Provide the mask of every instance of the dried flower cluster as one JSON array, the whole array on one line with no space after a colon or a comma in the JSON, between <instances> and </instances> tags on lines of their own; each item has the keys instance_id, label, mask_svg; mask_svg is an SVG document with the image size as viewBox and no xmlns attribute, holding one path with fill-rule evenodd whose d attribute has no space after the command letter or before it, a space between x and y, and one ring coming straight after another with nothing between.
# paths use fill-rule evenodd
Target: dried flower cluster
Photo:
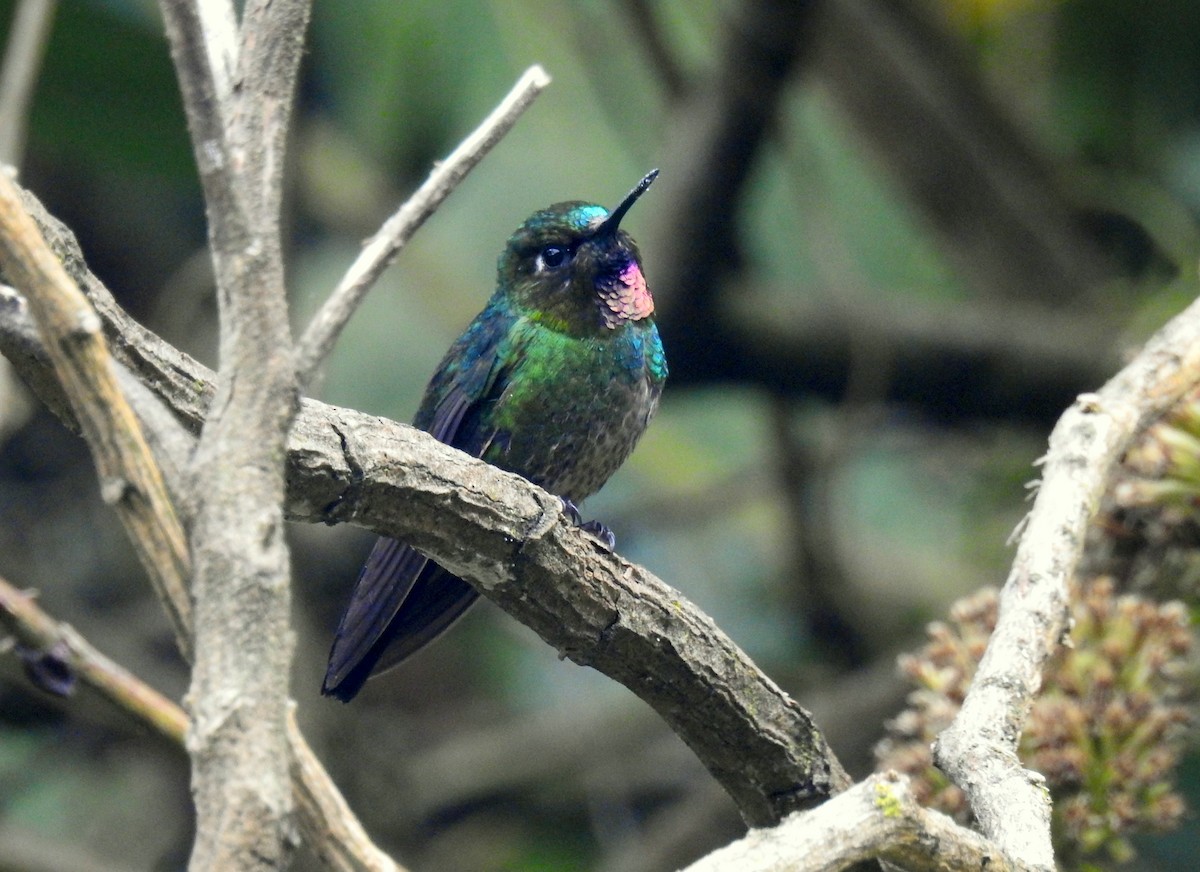
<instances>
[{"instance_id":1,"label":"dried flower cluster","mask_svg":"<svg viewBox=\"0 0 1200 872\"><path fill-rule=\"evenodd\" d=\"M1182 798L1173 789L1173 774L1182 753L1187 713L1179 701L1183 679L1191 662L1192 640L1186 609L1179 603L1158 604L1137 595L1116 596L1110 579L1094 580L1075 601L1071 641L1047 667L1042 695L1034 704L1019 751L1025 764L1045 775L1054 800L1055 834L1060 857L1068 862L1103 852L1119 862L1133 856L1128 837L1135 832L1164 830L1176 825L1185 810ZM901 669L918 687L909 696L909 708L889 724L889 735L876 750L880 769L896 769L912 776L919 800L967 822L969 813L963 794L932 766L929 744L957 713L996 620L997 593L990 588L953 605L949 621L929 627L930 642L918 653L901 658Z\"/></svg>"},{"instance_id":2,"label":"dried flower cluster","mask_svg":"<svg viewBox=\"0 0 1200 872\"><path fill-rule=\"evenodd\" d=\"M1181 400L1172 410L1144 432L1126 454L1090 533L1082 568L1085 575L1111 575L1118 579L1122 589L1151 593L1156 599L1180 598L1194 607L1200 599L1200 393L1199 389Z\"/></svg>"},{"instance_id":3,"label":"dried flower cluster","mask_svg":"<svg viewBox=\"0 0 1200 872\"><path fill-rule=\"evenodd\" d=\"M1114 504L1126 508L1140 506L1176 507L1191 513L1200 506L1200 392L1194 392L1182 400L1144 433L1127 453L1123 463L1123 477L1113 489Z\"/></svg>"}]
</instances>

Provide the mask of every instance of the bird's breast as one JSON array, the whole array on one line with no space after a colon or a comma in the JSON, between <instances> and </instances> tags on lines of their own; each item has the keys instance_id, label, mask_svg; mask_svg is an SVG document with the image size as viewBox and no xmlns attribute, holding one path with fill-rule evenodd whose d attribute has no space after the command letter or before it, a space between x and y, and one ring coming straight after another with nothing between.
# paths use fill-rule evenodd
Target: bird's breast
<instances>
[{"instance_id":1,"label":"bird's breast","mask_svg":"<svg viewBox=\"0 0 1200 872\"><path fill-rule=\"evenodd\" d=\"M556 494L578 501L597 491L629 455L656 410L666 372L660 343L652 322L627 326L594 340L581 340L542 330L527 343L494 410L498 438L484 455L491 463L522 475Z\"/></svg>"}]
</instances>

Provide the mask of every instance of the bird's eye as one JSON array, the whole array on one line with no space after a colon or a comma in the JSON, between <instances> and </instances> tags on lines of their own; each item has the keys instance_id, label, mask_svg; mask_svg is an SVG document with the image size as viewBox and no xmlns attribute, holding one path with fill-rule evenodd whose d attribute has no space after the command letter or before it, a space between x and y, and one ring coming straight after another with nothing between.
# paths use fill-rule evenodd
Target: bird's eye
<instances>
[{"instance_id":1,"label":"bird's eye","mask_svg":"<svg viewBox=\"0 0 1200 872\"><path fill-rule=\"evenodd\" d=\"M561 267L570 259L572 252L570 248L564 246L554 245L549 245L542 249L538 256L538 266L542 269L555 269Z\"/></svg>"}]
</instances>

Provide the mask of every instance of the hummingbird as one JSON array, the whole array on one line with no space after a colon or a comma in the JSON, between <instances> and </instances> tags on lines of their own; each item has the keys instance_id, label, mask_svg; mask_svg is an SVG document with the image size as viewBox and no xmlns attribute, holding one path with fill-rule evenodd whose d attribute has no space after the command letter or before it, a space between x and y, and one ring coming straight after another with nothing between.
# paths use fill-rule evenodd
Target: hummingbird
<instances>
[{"instance_id":1,"label":"hummingbird","mask_svg":"<svg viewBox=\"0 0 1200 872\"><path fill-rule=\"evenodd\" d=\"M667 374L666 358L654 320L654 302L644 278L638 246L619 223L658 175L654 169L612 210L582 201L561 202L531 214L509 239L499 258L497 286L486 306L451 346L428 385L413 424L440 441L525 478L561 498L568 518L613 549L616 537L599 521L583 522L576 506L598 490L628 457L656 411ZM474 588L411 547L395 539L380 537L363 565L334 638L322 692L349 703L370 676L397 665L445 631L479 596Z\"/></svg>"}]
</instances>

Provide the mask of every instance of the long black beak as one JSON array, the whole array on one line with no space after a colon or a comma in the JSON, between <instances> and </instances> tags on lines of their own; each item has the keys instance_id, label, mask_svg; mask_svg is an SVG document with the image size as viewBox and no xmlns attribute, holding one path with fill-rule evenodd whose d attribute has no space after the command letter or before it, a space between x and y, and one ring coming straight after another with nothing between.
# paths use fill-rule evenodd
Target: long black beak
<instances>
[{"instance_id":1,"label":"long black beak","mask_svg":"<svg viewBox=\"0 0 1200 872\"><path fill-rule=\"evenodd\" d=\"M653 182L659 173L659 169L653 169L637 184L596 230L595 236L615 233L623 217L632 206L649 187Z\"/></svg>"}]
</instances>

